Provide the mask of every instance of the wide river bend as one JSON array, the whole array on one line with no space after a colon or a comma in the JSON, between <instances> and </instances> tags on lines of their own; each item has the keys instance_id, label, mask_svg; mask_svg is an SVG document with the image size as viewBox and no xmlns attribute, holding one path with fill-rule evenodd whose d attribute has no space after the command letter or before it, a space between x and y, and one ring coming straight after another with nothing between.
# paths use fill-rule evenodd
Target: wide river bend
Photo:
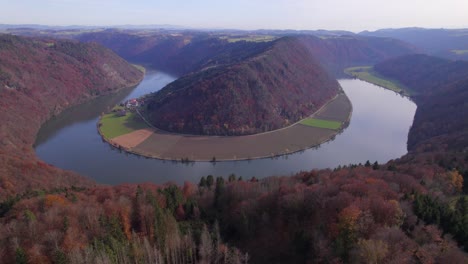
<instances>
[{"instance_id":1,"label":"wide river bend","mask_svg":"<svg viewBox=\"0 0 468 264\"><path fill-rule=\"evenodd\" d=\"M161 71L147 71L145 78L136 88L124 90L116 94L103 97L65 111L42 126L36 141L36 153L44 161L60 168L74 171L94 179L99 183L108 184L153 182L158 183L172 182L181 183L185 181L198 182L201 177L206 175L227 176L233 173L246 179L253 177L261 178L274 175L289 175L306 170L336 167L340 165L363 163L367 161L383 163L406 154L408 132L413 120L417 106L409 99L393 92L361 80L343 79L339 81L353 106L353 110L350 125L333 140L325 143L318 147L285 156L247 161L184 163L149 159L119 151L103 141L95 128L100 114L121 101L140 96L161 89L176 78Z\"/></svg>"}]
</instances>

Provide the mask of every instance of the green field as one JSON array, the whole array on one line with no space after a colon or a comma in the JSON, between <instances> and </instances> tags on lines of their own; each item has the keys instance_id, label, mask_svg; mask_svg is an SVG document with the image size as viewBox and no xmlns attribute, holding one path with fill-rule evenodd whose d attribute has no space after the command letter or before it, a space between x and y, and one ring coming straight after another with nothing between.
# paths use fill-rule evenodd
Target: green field
<instances>
[{"instance_id":1,"label":"green field","mask_svg":"<svg viewBox=\"0 0 468 264\"><path fill-rule=\"evenodd\" d=\"M313 118L308 118L303 120L299 123L308 126L322 128L330 129L335 130L339 129L341 126L341 122L325 120Z\"/></svg>"},{"instance_id":2,"label":"green field","mask_svg":"<svg viewBox=\"0 0 468 264\"><path fill-rule=\"evenodd\" d=\"M132 64L133 66L139 70L144 73L146 72L146 68L140 65L134 64Z\"/></svg>"},{"instance_id":3,"label":"green field","mask_svg":"<svg viewBox=\"0 0 468 264\"><path fill-rule=\"evenodd\" d=\"M357 78L377 85L396 92L407 95L411 95L412 94L409 89L402 84L397 81L387 79L375 72L371 66L361 66L359 67L353 67L345 69L345 73L349 75Z\"/></svg>"},{"instance_id":4,"label":"green field","mask_svg":"<svg viewBox=\"0 0 468 264\"><path fill-rule=\"evenodd\" d=\"M456 54L457 55L461 55L468 54L468 50L451 50L451 52Z\"/></svg>"},{"instance_id":5,"label":"green field","mask_svg":"<svg viewBox=\"0 0 468 264\"><path fill-rule=\"evenodd\" d=\"M113 113L106 114L101 118L100 122L101 126L100 129L103 136L107 139L111 139L116 137L122 135L129 133L136 130L143 129L148 127L139 116L135 113L128 112L126 116L120 117L116 115L117 114Z\"/></svg>"}]
</instances>

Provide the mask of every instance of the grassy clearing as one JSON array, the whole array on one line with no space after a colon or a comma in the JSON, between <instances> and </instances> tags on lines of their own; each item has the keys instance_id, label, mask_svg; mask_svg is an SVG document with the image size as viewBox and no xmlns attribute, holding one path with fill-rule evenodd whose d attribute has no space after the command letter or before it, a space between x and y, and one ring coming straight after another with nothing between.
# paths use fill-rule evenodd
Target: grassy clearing
<instances>
[{"instance_id":1,"label":"grassy clearing","mask_svg":"<svg viewBox=\"0 0 468 264\"><path fill-rule=\"evenodd\" d=\"M461 55L468 54L468 50L451 50L451 52L457 55Z\"/></svg>"},{"instance_id":2,"label":"grassy clearing","mask_svg":"<svg viewBox=\"0 0 468 264\"><path fill-rule=\"evenodd\" d=\"M339 129L341 126L341 122L325 120L313 118L308 118L303 120L299 123L308 126L322 128L330 129L335 130Z\"/></svg>"},{"instance_id":3,"label":"grassy clearing","mask_svg":"<svg viewBox=\"0 0 468 264\"><path fill-rule=\"evenodd\" d=\"M373 70L373 67L369 66L361 66L359 67L353 67L345 69L345 73L349 75L357 78L377 85L404 95L410 95L412 94L409 89L402 84L397 81L393 80L387 79L379 74Z\"/></svg>"},{"instance_id":4,"label":"grassy clearing","mask_svg":"<svg viewBox=\"0 0 468 264\"><path fill-rule=\"evenodd\" d=\"M106 139L111 139L121 135L127 134L136 130L143 129L148 127L144 121L135 113L128 112L126 116L120 117L116 115L113 111L112 113L106 114L101 118L100 122L101 126L100 128L101 132Z\"/></svg>"},{"instance_id":5,"label":"grassy clearing","mask_svg":"<svg viewBox=\"0 0 468 264\"><path fill-rule=\"evenodd\" d=\"M135 64L131 64L140 71L144 73L146 72L146 68L140 65Z\"/></svg>"}]
</instances>

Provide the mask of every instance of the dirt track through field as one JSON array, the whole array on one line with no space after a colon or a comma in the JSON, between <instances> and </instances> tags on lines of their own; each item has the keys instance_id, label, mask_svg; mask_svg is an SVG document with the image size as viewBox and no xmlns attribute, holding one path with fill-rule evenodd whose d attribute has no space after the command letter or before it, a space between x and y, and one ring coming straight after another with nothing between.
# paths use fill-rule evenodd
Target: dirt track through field
<instances>
[{"instance_id":1,"label":"dirt track through field","mask_svg":"<svg viewBox=\"0 0 468 264\"><path fill-rule=\"evenodd\" d=\"M172 160L187 159L191 161L206 161L238 160L271 157L292 153L316 146L333 138L339 132L334 130L307 126L297 123L289 127L260 134L244 136L199 136L174 134L151 128L138 130L115 138L110 141L115 145L120 146L125 150L143 156L161 159ZM311 116L328 120L339 121L346 125L349 121L352 110L351 102L344 94L340 94L317 112Z\"/></svg>"}]
</instances>

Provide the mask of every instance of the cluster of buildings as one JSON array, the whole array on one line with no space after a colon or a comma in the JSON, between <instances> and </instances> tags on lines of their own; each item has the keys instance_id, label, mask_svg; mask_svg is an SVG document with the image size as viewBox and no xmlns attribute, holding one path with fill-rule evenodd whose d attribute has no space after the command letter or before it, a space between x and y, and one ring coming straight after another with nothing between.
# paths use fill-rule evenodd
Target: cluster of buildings
<instances>
[{"instance_id":1,"label":"cluster of buildings","mask_svg":"<svg viewBox=\"0 0 468 264\"><path fill-rule=\"evenodd\" d=\"M126 108L132 110L130 109L134 109L140 105L139 101L137 100L139 99L129 99L131 100L127 100L124 104Z\"/></svg>"},{"instance_id":2,"label":"cluster of buildings","mask_svg":"<svg viewBox=\"0 0 468 264\"><path fill-rule=\"evenodd\" d=\"M127 111L132 111L136 109L138 107L144 104L144 103L143 99L137 98L139 99L130 99L120 104L123 108L123 109L116 110L118 116L125 116L127 113Z\"/></svg>"}]
</instances>

